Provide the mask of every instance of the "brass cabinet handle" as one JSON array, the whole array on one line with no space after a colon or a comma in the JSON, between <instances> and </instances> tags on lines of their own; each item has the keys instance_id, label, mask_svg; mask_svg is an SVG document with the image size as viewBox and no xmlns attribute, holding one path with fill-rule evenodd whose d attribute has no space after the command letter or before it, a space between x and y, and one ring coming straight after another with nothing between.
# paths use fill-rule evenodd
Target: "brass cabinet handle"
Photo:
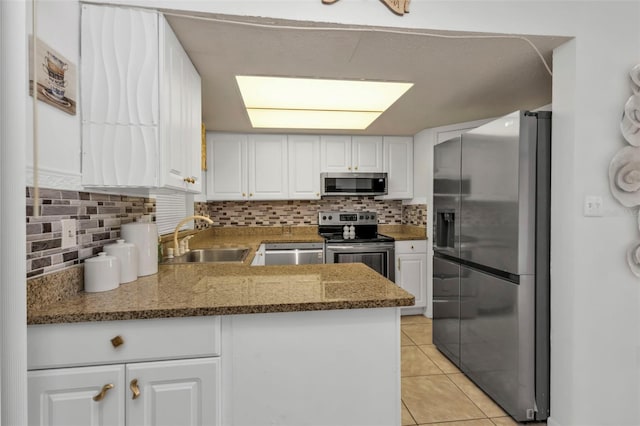
<instances>
[{"instance_id":1,"label":"brass cabinet handle","mask_svg":"<svg viewBox=\"0 0 640 426\"><path fill-rule=\"evenodd\" d=\"M130 383L130 389L132 392L132 398L133 400L137 399L140 395L140 390L138 386L138 379L133 379Z\"/></svg>"},{"instance_id":2,"label":"brass cabinet handle","mask_svg":"<svg viewBox=\"0 0 640 426\"><path fill-rule=\"evenodd\" d=\"M119 335L118 335L111 339L111 343L114 348L116 348L125 343L124 342L123 338Z\"/></svg>"},{"instance_id":3,"label":"brass cabinet handle","mask_svg":"<svg viewBox=\"0 0 640 426\"><path fill-rule=\"evenodd\" d=\"M398 271L402 270L401 269L401 260L402 259L398 258Z\"/></svg>"},{"instance_id":4,"label":"brass cabinet handle","mask_svg":"<svg viewBox=\"0 0 640 426\"><path fill-rule=\"evenodd\" d=\"M102 388L100 392L96 395L93 398L94 401L98 402L102 400L110 389L114 388L114 385L112 384L105 384Z\"/></svg>"}]
</instances>

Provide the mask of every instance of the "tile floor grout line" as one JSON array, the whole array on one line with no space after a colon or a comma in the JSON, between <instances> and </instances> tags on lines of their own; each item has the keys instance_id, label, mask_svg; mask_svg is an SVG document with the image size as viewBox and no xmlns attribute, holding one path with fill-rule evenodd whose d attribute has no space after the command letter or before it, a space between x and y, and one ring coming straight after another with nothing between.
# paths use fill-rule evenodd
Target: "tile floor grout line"
<instances>
[{"instance_id":1,"label":"tile floor grout line","mask_svg":"<svg viewBox=\"0 0 640 426\"><path fill-rule=\"evenodd\" d=\"M417 425L418 423L417 421L411 412L408 407L405 403L404 400L401 399L401 402L402 404L405 408L411 417L414 423L414 425Z\"/></svg>"}]
</instances>

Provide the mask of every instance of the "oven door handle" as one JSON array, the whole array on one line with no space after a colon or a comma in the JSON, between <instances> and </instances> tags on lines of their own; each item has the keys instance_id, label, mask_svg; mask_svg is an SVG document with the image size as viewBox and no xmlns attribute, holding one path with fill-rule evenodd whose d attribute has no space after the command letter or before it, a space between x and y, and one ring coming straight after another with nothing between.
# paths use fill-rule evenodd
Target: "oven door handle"
<instances>
[{"instance_id":1,"label":"oven door handle","mask_svg":"<svg viewBox=\"0 0 640 426\"><path fill-rule=\"evenodd\" d=\"M386 250L392 249L395 247L392 245L381 244L369 243L363 243L358 245L335 245L331 244L326 246L327 250L364 250L369 251L377 249L381 249Z\"/></svg>"}]
</instances>

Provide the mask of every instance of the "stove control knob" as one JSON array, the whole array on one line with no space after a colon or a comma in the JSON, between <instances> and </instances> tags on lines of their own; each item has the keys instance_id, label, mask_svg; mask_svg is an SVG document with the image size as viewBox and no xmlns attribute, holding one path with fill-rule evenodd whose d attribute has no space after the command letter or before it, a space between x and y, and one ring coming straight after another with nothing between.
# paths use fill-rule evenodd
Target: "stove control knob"
<instances>
[{"instance_id":1,"label":"stove control knob","mask_svg":"<svg viewBox=\"0 0 640 426\"><path fill-rule=\"evenodd\" d=\"M366 215L365 218L366 219L368 220L369 219L369 215Z\"/></svg>"},{"instance_id":2,"label":"stove control knob","mask_svg":"<svg viewBox=\"0 0 640 426\"><path fill-rule=\"evenodd\" d=\"M326 216L322 216L322 219L325 220L328 218Z\"/></svg>"},{"instance_id":3,"label":"stove control knob","mask_svg":"<svg viewBox=\"0 0 640 426\"><path fill-rule=\"evenodd\" d=\"M328 219L331 220L332 220L332 216L329 216Z\"/></svg>"},{"instance_id":4,"label":"stove control knob","mask_svg":"<svg viewBox=\"0 0 640 426\"><path fill-rule=\"evenodd\" d=\"M363 220L364 218L363 214L362 216L361 214L359 217L360 220Z\"/></svg>"}]
</instances>

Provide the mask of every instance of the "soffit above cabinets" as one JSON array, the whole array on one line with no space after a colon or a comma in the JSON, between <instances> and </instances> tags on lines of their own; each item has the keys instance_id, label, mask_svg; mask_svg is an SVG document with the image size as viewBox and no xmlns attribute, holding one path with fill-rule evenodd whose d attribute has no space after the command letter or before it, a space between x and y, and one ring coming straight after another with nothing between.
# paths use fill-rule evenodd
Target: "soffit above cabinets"
<instances>
[{"instance_id":1,"label":"soffit above cabinets","mask_svg":"<svg viewBox=\"0 0 640 426\"><path fill-rule=\"evenodd\" d=\"M266 131L252 128L235 81L235 75L255 75L412 82L416 85L365 130L349 133L378 135L383 134L412 135L426 128L504 115L518 109L536 108L551 103L551 77L535 51L525 40L512 38L442 38L382 32L382 28L346 26L331 24L218 15L180 16L169 13L167 19L202 77L202 99L204 124L210 130L249 133ZM547 62L551 65L553 49L567 41L569 37L549 36L526 36L538 49ZM423 30L410 30L425 33L459 36L471 36L479 34ZM332 27L336 30L317 30L282 28L283 27ZM264 26L238 25L224 20L240 21ZM295 129L296 133L316 133L320 132ZM323 130L322 133L345 133L341 131ZM276 134L288 129L275 129Z\"/></svg>"}]
</instances>

